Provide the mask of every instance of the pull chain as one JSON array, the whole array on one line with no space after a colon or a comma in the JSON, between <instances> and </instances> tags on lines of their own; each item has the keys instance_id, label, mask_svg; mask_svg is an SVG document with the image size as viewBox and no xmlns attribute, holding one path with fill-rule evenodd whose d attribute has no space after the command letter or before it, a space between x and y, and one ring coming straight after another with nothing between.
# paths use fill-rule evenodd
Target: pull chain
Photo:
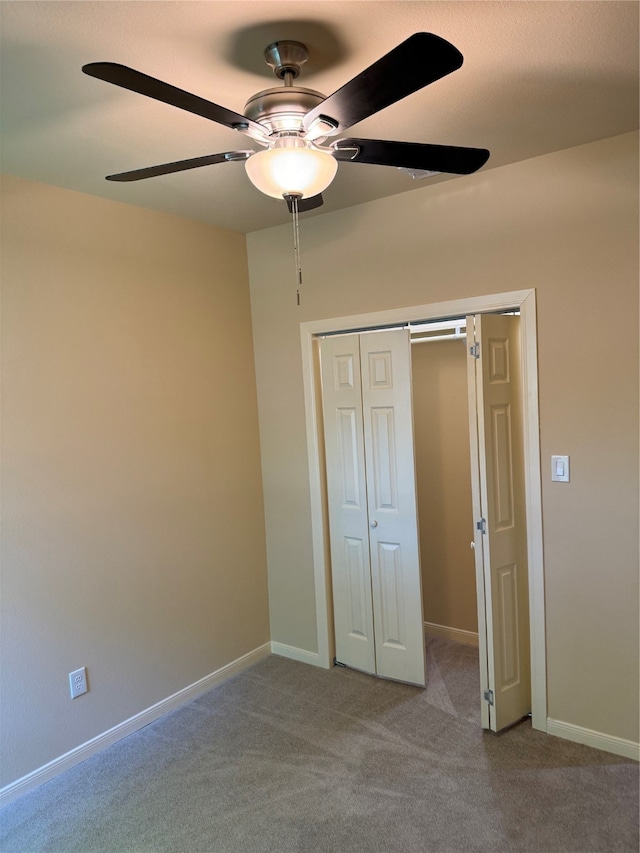
<instances>
[{"instance_id":1,"label":"pull chain","mask_svg":"<svg viewBox=\"0 0 640 853\"><path fill-rule=\"evenodd\" d=\"M300 196L291 193L286 200L290 201L293 220L294 263L295 267L296 291L297 306L301 305L300 289L302 282L302 275L300 251L299 224L299 209L298 204Z\"/></svg>"}]
</instances>

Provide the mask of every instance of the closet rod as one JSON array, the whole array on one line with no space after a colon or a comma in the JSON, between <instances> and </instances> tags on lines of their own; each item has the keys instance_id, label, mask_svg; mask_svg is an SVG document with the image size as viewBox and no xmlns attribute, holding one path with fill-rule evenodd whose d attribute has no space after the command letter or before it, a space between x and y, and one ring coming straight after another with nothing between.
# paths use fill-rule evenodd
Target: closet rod
<instances>
[{"instance_id":1,"label":"closet rod","mask_svg":"<svg viewBox=\"0 0 640 853\"><path fill-rule=\"evenodd\" d=\"M466 334L455 334L453 335L445 335L431 336L412 338L410 340L411 345L433 341L454 340L466 340Z\"/></svg>"}]
</instances>

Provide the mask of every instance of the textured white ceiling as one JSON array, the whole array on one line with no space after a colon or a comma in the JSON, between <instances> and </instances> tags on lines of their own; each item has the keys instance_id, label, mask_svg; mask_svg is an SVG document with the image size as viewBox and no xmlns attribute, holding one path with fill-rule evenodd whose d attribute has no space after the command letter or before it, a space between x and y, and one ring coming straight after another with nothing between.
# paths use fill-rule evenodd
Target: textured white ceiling
<instances>
[{"instance_id":1,"label":"textured white ceiling","mask_svg":"<svg viewBox=\"0 0 640 853\"><path fill-rule=\"evenodd\" d=\"M276 39L291 38L307 43L311 57L297 83L329 94L416 31L430 31L451 41L464 55L463 68L353 127L347 135L489 148L492 156L484 170L638 128L638 3L586 0L485 2L481 0L422 2L335 0L187 2L0 1L1 73L0 119L2 172L197 219L234 230L251 231L288 221L285 204L261 195L249 182L242 163L228 163L129 184L106 183L105 174L250 146L230 129L81 74L81 65L95 61L119 62L240 112L251 94L278 84L261 57L265 46ZM342 163L320 211L310 216L421 186L395 168ZM465 180L441 175L428 181Z\"/></svg>"}]
</instances>

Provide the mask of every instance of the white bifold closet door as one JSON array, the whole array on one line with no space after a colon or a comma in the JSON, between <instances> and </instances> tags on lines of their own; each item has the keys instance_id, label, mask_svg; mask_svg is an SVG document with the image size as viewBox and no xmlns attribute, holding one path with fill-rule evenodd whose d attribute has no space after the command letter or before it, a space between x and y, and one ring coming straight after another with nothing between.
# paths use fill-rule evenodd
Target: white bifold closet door
<instances>
[{"instance_id":1,"label":"white bifold closet door","mask_svg":"<svg viewBox=\"0 0 640 853\"><path fill-rule=\"evenodd\" d=\"M518 721L531 711L531 692L527 551L523 449L519 316L487 315L467 318L467 335L469 346L477 345L476 357L469 360L470 427L472 458L472 489L476 524L475 547L478 601L479 643L483 727L498 731Z\"/></svg>"},{"instance_id":2,"label":"white bifold closet door","mask_svg":"<svg viewBox=\"0 0 640 853\"><path fill-rule=\"evenodd\" d=\"M410 339L406 329L330 337L321 341L320 348L336 649L336 660L366 673L425 686L425 653L416 500L411 387Z\"/></svg>"}]
</instances>

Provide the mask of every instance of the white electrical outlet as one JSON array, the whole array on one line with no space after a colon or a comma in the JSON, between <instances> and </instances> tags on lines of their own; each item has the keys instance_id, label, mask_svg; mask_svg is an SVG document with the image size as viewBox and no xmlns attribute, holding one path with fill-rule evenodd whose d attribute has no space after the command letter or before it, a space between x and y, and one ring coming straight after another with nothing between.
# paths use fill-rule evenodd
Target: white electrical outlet
<instances>
[{"instance_id":1,"label":"white electrical outlet","mask_svg":"<svg viewBox=\"0 0 640 853\"><path fill-rule=\"evenodd\" d=\"M87 674L86 667L83 667L73 672L69 673L70 694L72 699L76 698L81 695L86 693L88 691L87 680Z\"/></svg>"}]
</instances>

